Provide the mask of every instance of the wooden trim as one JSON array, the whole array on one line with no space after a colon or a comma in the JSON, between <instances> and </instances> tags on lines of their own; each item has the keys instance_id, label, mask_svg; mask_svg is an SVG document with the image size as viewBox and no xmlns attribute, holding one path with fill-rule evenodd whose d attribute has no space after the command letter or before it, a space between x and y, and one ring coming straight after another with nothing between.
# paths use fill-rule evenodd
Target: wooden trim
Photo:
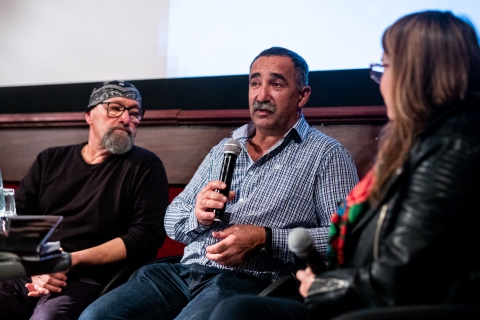
<instances>
[{"instance_id":1,"label":"wooden trim","mask_svg":"<svg viewBox=\"0 0 480 320\"><path fill-rule=\"evenodd\" d=\"M232 109L230 110L184 110L179 113L178 118L179 124L190 125L241 125L246 123L251 120L250 115L248 109Z\"/></svg>"},{"instance_id":2,"label":"wooden trim","mask_svg":"<svg viewBox=\"0 0 480 320\"><path fill-rule=\"evenodd\" d=\"M60 113L40 113L18 114L0 114L0 128L14 128L37 127L56 127L63 126L68 127L83 126L87 126L85 119L85 112L64 112Z\"/></svg>"},{"instance_id":3,"label":"wooden trim","mask_svg":"<svg viewBox=\"0 0 480 320\"><path fill-rule=\"evenodd\" d=\"M85 112L60 112L58 113L40 113L18 114L0 114L0 128L24 128L28 127L32 128L43 127L86 127ZM177 117L180 110L150 110L146 113L142 124L149 125L165 124L172 125L178 124Z\"/></svg>"},{"instance_id":4,"label":"wooden trim","mask_svg":"<svg viewBox=\"0 0 480 320\"><path fill-rule=\"evenodd\" d=\"M141 124L143 126L170 125L240 125L250 121L249 109L208 110L188 110L172 109L170 110L148 110ZM336 107L304 108L303 113L310 124L381 124L387 121L385 106L356 106L354 107ZM40 113L18 114L0 114L0 128L23 128L54 127L86 127L85 116L85 112L63 112L59 113Z\"/></svg>"},{"instance_id":5,"label":"wooden trim","mask_svg":"<svg viewBox=\"0 0 480 320\"><path fill-rule=\"evenodd\" d=\"M144 118L141 122L141 126L150 125L178 125L178 116L181 110L177 109L172 109L168 110L147 110Z\"/></svg>"},{"instance_id":6,"label":"wooden trim","mask_svg":"<svg viewBox=\"0 0 480 320\"><path fill-rule=\"evenodd\" d=\"M305 108L303 111L304 116L311 125L320 124L383 124L387 122L386 110L385 106L356 106L352 107L333 107L311 108Z\"/></svg>"}]
</instances>

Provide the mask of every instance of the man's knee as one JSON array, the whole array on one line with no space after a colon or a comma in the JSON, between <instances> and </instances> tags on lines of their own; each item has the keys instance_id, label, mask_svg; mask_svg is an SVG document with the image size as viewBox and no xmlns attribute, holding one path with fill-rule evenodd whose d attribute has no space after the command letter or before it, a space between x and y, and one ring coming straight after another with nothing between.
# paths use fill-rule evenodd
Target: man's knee
<instances>
[{"instance_id":1,"label":"man's knee","mask_svg":"<svg viewBox=\"0 0 480 320\"><path fill-rule=\"evenodd\" d=\"M101 309L99 309L88 307L88 308L84 310L82 314L80 315L79 320L86 320L105 319L106 315L104 315Z\"/></svg>"}]
</instances>

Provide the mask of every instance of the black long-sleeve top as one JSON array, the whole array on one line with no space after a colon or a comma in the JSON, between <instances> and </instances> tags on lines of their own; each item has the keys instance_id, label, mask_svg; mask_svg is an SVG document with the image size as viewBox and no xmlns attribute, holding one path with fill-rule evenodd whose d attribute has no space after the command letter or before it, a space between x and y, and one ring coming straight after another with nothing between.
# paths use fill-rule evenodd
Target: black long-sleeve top
<instances>
[{"instance_id":1,"label":"black long-sleeve top","mask_svg":"<svg viewBox=\"0 0 480 320\"><path fill-rule=\"evenodd\" d=\"M155 256L158 249L163 243L165 237L164 216L168 201L168 184L166 174L161 160L152 152L136 146L124 155L111 155L101 163L92 165L85 162L81 154L84 144L51 148L40 153L19 186L15 196L18 215L60 215L64 217L61 228L49 239L53 241L60 240L63 249L68 252L78 251L99 245L118 237L122 239L126 247L127 261L143 261ZM93 275L108 271L100 266L82 270Z\"/></svg>"}]
</instances>

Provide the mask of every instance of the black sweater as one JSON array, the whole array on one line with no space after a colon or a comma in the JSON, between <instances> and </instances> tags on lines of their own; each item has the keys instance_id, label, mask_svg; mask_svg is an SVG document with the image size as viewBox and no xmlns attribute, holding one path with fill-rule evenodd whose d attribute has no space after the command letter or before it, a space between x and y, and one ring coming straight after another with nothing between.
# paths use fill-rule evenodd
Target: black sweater
<instances>
[{"instance_id":1,"label":"black sweater","mask_svg":"<svg viewBox=\"0 0 480 320\"><path fill-rule=\"evenodd\" d=\"M124 241L127 253L127 261L143 261L155 256L158 248L162 245L165 237L164 224L164 216L168 201L168 184L166 174L161 160L151 152L135 146L126 154L109 156L101 164L88 165L80 154L84 144L70 146L51 148L40 153L20 185L16 193L16 206L19 215L60 215L64 217L62 227L51 237L51 241L60 240L64 251L72 252L96 246L118 237ZM104 268L88 268L86 272L95 275Z\"/></svg>"}]
</instances>

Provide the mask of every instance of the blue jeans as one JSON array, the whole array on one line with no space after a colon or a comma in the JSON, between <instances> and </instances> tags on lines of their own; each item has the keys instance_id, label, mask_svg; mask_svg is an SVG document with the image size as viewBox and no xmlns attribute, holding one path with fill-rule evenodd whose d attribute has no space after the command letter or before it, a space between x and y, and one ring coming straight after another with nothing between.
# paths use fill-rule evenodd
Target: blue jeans
<instances>
[{"instance_id":1,"label":"blue jeans","mask_svg":"<svg viewBox=\"0 0 480 320\"><path fill-rule=\"evenodd\" d=\"M239 294L259 294L268 284L256 278L225 270L194 264L190 265L180 264L160 263L143 266L136 275L123 285L111 291L94 302L80 316L79 320L134 319L207 319L214 308L221 300Z\"/></svg>"}]
</instances>

